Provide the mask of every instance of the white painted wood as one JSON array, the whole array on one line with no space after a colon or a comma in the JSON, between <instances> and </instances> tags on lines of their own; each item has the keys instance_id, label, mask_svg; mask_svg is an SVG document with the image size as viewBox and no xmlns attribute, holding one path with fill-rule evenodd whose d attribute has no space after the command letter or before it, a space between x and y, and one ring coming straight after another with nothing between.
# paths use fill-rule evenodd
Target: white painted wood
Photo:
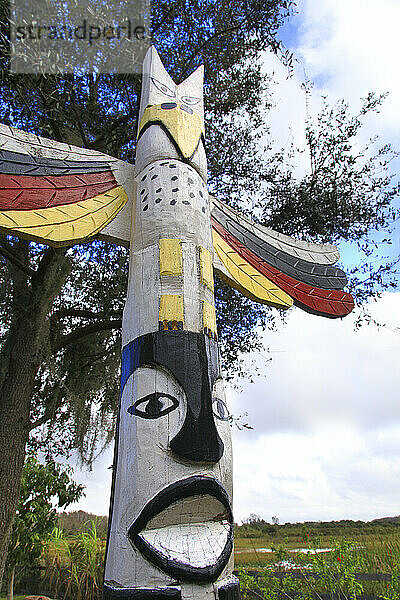
<instances>
[{"instance_id":1,"label":"white painted wood","mask_svg":"<svg viewBox=\"0 0 400 600\"><path fill-rule=\"evenodd\" d=\"M132 237L132 248L145 247L161 237L170 237L192 242L212 250L211 224L209 218L209 204L207 186L194 168L178 160L169 159L155 161L147 167L136 177L137 187L137 199Z\"/></svg>"},{"instance_id":2,"label":"white painted wood","mask_svg":"<svg viewBox=\"0 0 400 600\"><path fill-rule=\"evenodd\" d=\"M100 232L97 236L99 239L122 245L129 248L131 237L132 211L136 201L136 184L134 178L134 166L122 161L117 161L113 166L113 172L116 179L117 183L123 187L128 197L128 202L112 221L105 227Z\"/></svg>"},{"instance_id":3,"label":"white painted wood","mask_svg":"<svg viewBox=\"0 0 400 600\"><path fill-rule=\"evenodd\" d=\"M209 199L206 187L206 163L204 151L187 164L178 159L174 146L163 132L152 126L141 138L137 148L135 203L132 212L130 269L127 300L123 318L123 347L143 334L157 331L159 326L159 306L161 295L179 295L183 297L185 330L203 334L203 301L213 304L213 293L200 281L199 246L213 253ZM224 445L223 457L215 463L202 464L180 459L169 451L170 443L182 426L186 413L187 397L172 373L160 367L151 365L138 368L125 386L121 400L118 442L118 460L115 473L114 501L104 579L126 587L147 587L168 585L172 581L169 576L150 564L127 539L127 531L149 500L169 485L195 475L209 476L219 482L232 498L231 443L229 421L215 418L215 426ZM145 539L172 559L183 558L184 563L193 566L207 566L216 561L226 543L228 526L225 522L212 520L225 509L211 496L199 499L194 497L171 507L155 517L142 534ZM200 97L197 109L202 118L202 69L197 70L182 86L175 86L163 67L155 51L151 49L146 57L141 110L142 115L148 103L157 104L167 101L155 86L152 77L174 90L176 100ZM157 419L144 419L127 412L136 401L157 392L167 393L178 399L178 408ZM159 240L165 238L180 239L183 261L183 276L159 276ZM184 600L214 600L218 581L202 585L178 582ZM217 396L224 402L223 380L218 378L213 391L213 398ZM218 580L224 580L232 573L231 559Z\"/></svg>"},{"instance_id":4,"label":"white painted wood","mask_svg":"<svg viewBox=\"0 0 400 600\"><path fill-rule=\"evenodd\" d=\"M168 450L169 441L174 437L181 427L185 417L185 394L171 374L159 368L148 368L144 367L136 370L125 387L121 403L118 447L119 459L117 466L114 503L105 573L105 579L115 581L124 586L148 587L153 584L164 585L171 580L168 576L149 566L147 561L127 543L126 531L148 501L169 484L194 475L205 475L215 478L222 483L229 494L231 494L231 459L230 428L227 421L217 421L218 430L226 448L223 458L217 465L195 466L189 463L185 464L176 460ZM149 420L136 418L128 413L127 409L139 398L144 397L156 390L163 390L179 400L179 407L161 419ZM216 504L214 498L210 505L210 518L215 515ZM222 379L216 384L215 393L222 394ZM170 515L165 514L165 524L171 525ZM192 560L199 561L199 555L196 548ZM207 510L207 506L203 504L203 513ZM195 535L196 528L191 532Z\"/></svg>"},{"instance_id":5,"label":"white painted wood","mask_svg":"<svg viewBox=\"0 0 400 600\"><path fill-rule=\"evenodd\" d=\"M221 554L228 539L230 527L228 522L222 522L209 520L214 514L208 510L208 514L203 516L203 521L192 523L173 524L157 528L146 529L141 536L147 542L167 558L192 566L204 568L215 563Z\"/></svg>"},{"instance_id":6,"label":"white painted wood","mask_svg":"<svg viewBox=\"0 0 400 600\"><path fill-rule=\"evenodd\" d=\"M154 46L152 46L147 53L143 64L142 81L141 104L139 114L139 123L143 115L145 108L150 105L157 105L163 102L176 100L176 85L165 68ZM166 86L167 93L163 93L157 83L162 85ZM153 78L158 83L152 81Z\"/></svg>"},{"instance_id":7,"label":"white painted wood","mask_svg":"<svg viewBox=\"0 0 400 600\"><path fill-rule=\"evenodd\" d=\"M2 149L19 152L33 156L42 156L48 158L54 158L64 160L106 161L112 164L117 163L118 160L103 153L93 150L79 147L55 141L2 124L0 124L0 149Z\"/></svg>"},{"instance_id":8,"label":"white painted wood","mask_svg":"<svg viewBox=\"0 0 400 600\"><path fill-rule=\"evenodd\" d=\"M131 230L132 198L130 198L127 203L112 221L105 227L101 231L97 236L100 240L121 245L127 248L130 246Z\"/></svg>"},{"instance_id":9,"label":"white painted wood","mask_svg":"<svg viewBox=\"0 0 400 600\"><path fill-rule=\"evenodd\" d=\"M159 307L161 292L161 285L159 271L159 264L158 259L159 253L158 240L157 243L142 249L132 250L131 249L127 298L123 318L122 341L123 347L132 340L147 333L158 330L159 316Z\"/></svg>"}]
</instances>

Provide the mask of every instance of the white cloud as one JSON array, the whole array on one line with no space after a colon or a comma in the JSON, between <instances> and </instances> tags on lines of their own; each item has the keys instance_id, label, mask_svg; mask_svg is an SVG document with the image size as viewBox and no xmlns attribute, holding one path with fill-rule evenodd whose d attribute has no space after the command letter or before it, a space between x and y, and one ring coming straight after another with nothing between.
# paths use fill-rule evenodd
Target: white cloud
<instances>
[{"instance_id":1,"label":"white cloud","mask_svg":"<svg viewBox=\"0 0 400 600\"><path fill-rule=\"evenodd\" d=\"M271 349L273 360L270 364L253 354L249 359L256 360L265 373L252 384L245 384L242 393L230 392L233 409L236 414L248 413L247 421L256 429L234 432L235 514L238 521L253 512L269 519L276 513L283 521L326 520L345 518L366 519L400 513L398 502L400 487L400 408L399 402L400 372L397 359L400 353L400 336L396 329L400 324L400 293L388 293L370 307L375 317L385 317L388 327L363 326L358 332L354 330L354 317L330 321L293 310L285 327L278 331L264 334L265 345Z\"/></svg>"},{"instance_id":2,"label":"white cloud","mask_svg":"<svg viewBox=\"0 0 400 600\"><path fill-rule=\"evenodd\" d=\"M400 37L397 30L400 19L400 3L395 0L298 0L298 14L292 18L290 30L291 36L285 41L296 57L292 76L288 78L288 71L274 54L265 51L262 59L264 72L273 75L276 85L272 86L274 109L267 114L275 149L288 148L292 140L296 147L305 149L305 134L306 100L300 85L308 79L314 84L314 92L308 102L308 112L311 117L317 115L321 106L321 96L325 95L330 106L343 97L349 104L351 113L356 115L361 106L361 100L371 92L378 94L389 92L389 96L384 101L379 114L371 113L364 119L364 125L359 134L359 143L363 144L371 137L378 135L381 143L392 143L394 149L400 149L400 80L398 73L398 58L400 54ZM296 157L295 172L300 175L309 170L308 153Z\"/></svg>"},{"instance_id":3,"label":"white cloud","mask_svg":"<svg viewBox=\"0 0 400 600\"><path fill-rule=\"evenodd\" d=\"M73 479L85 486L85 497L78 502L69 506L66 510L70 511L83 510L98 515L108 515L110 499L112 472L109 468L112 464L113 460L113 448L110 447L95 461L92 472L79 468L74 460L68 460L69 464L74 467L74 475Z\"/></svg>"},{"instance_id":4,"label":"white cloud","mask_svg":"<svg viewBox=\"0 0 400 600\"><path fill-rule=\"evenodd\" d=\"M320 90L329 94L331 98L344 97L354 104L372 90L378 93L389 91L390 95L386 101L380 117L375 122L381 129L383 134L392 138L400 136L400 114L398 108L400 101L400 80L398 76L398 58L400 51L400 39L398 33L398 24L400 20L400 3L396 0L320 0L316 2L312 0L300 0L299 5L298 23L300 38L296 49L309 77L315 81Z\"/></svg>"}]
</instances>

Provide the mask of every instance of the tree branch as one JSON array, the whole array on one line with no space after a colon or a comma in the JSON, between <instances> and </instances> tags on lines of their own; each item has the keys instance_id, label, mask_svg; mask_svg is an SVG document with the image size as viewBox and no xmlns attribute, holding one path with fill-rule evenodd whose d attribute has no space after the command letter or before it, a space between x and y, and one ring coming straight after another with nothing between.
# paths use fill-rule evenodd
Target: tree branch
<instances>
[{"instance_id":1,"label":"tree branch","mask_svg":"<svg viewBox=\"0 0 400 600\"><path fill-rule=\"evenodd\" d=\"M195 58L203 49L207 45L212 41L219 37L236 30L240 30L242 26L246 21L247 14L238 25L232 26L223 30L216 32L208 38L199 46L195 50L186 62L182 70L181 75L181 81L183 78L186 75L191 64Z\"/></svg>"},{"instance_id":2,"label":"tree branch","mask_svg":"<svg viewBox=\"0 0 400 600\"><path fill-rule=\"evenodd\" d=\"M9 250L7 248L3 243L0 243L0 253L3 257L30 277L33 277L36 273L34 269L32 269L26 265L24 265L22 261L17 257Z\"/></svg>"},{"instance_id":3,"label":"tree branch","mask_svg":"<svg viewBox=\"0 0 400 600\"><path fill-rule=\"evenodd\" d=\"M127 114L113 120L111 124L104 133L100 135L92 142L88 143L88 148L95 149L99 149L104 141L108 141L110 137L111 132L113 132L116 127L123 125L136 116L137 118L137 110L130 110Z\"/></svg>"},{"instance_id":4,"label":"tree branch","mask_svg":"<svg viewBox=\"0 0 400 600\"><path fill-rule=\"evenodd\" d=\"M100 312L93 312L89 310L76 309L70 308L62 308L52 313L51 318L58 318L60 319L68 317L78 317L88 319L102 319L112 317L122 318L122 310L115 310Z\"/></svg>"},{"instance_id":5,"label":"tree branch","mask_svg":"<svg viewBox=\"0 0 400 600\"><path fill-rule=\"evenodd\" d=\"M75 92L73 85L72 84L71 95L71 99L73 106L74 111L77 121L78 127L80 134L84 147L88 147L88 142L86 134L84 130L84 129L81 118L81 112L78 107L76 99Z\"/></svg>"},{"instance_id":6,"label":"tree branch","mask_svg":"<svg viewBox=\"0 0 400 600\"><path fill-rule=\"evenodd\" d=\"M105 321L89 325L79 328L68 334L59 337L52 345L53 352L56 352L77 341L92 334L97 332L115 329L122 329L122 319L115 319L113 320Z\"/></svg>"},{"instance_id":7,"label":"tree branch","mask_svg":"<svg viewBox=\"0 0 400 600\"><path fill-rule=\"evenodd\" d=\"M43 415L34 421L30 423L29 432L36 428L42 425L54 416L56 410L61 398L62 393L60 385L56 384L52 391L49 402L45 407Z\"/></svg>"},{"instance_id":8,"label":"tree branch","mask_svg":"<svg viewBox=\"0 0 400 600\"><path fill-rule=\"evenodd\" d=\"M43 416L30 424L29 431L30 432L36 428L44 424L50 417L47 415L43 415Z\"/></svg>"}]
</instances>

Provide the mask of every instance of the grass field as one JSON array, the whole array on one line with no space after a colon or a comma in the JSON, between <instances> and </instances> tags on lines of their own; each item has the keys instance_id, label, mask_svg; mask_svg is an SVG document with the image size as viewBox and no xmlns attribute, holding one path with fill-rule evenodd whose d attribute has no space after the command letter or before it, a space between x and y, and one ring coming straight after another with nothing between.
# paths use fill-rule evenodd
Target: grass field
<instances>
[{"instance_id":1,"label":"grass field","mask_svg":"<svg viewBox=\"0 0 400 600\"><path fill-rule=\"evenodd\" d=\"M288 526L266 527L263 535L255 530L237 528L235 538L235 567L239 572L243 600L254 600L254 589L266 600L277 600L279 594L288 595L292 593L298 594L299 600L308 599L313 594L328 593L333 597L339 594L344 598L353 598L357 595L368 594L387 600L400 600L400 528L397 523L389 527L358 527L347 524L337 525L326 528L334 530L335 535L321 527ZM293 568L301 570L305 577L304 581L294 580L290 576L282 580L275 579L270 572ZM354 577L354 573L383 573L392 575L391 580L358 582ZM248 575L248 570L259 571L260 578L253 580ZM308 572L312 572L318 574L318 579L306 577ZM331 548L329 552L315 553L315 549ZM260 552L259 548L270 548L274 551L270 553ZM295 552L301 548L307 552Z\"/></svg>"},{"instance_id":2,"label":"grass field","mask_svg":"<svg viewBox=\"0 0 400 600\"><path fill-rule=\"evenodd\" d=\"M236 526L235 535L235 568L245 567L257 569L287 561L297 563L304 559L304 555L289 551L302 548L311 552L317 548L335 548L348 541L349 551L356 558L360 571L371 572L392 573L394 568L400 564L400 524L396 522L390 523L375 523L349 522L342 522L298 524L291 524L276 526L267 525L258 527ZM323 553L324 559L329 562L337 560L337 553L333 552ZM269 548L275 551L270 553L259 552L263 548Z\"/></svg>"}]
</instances>

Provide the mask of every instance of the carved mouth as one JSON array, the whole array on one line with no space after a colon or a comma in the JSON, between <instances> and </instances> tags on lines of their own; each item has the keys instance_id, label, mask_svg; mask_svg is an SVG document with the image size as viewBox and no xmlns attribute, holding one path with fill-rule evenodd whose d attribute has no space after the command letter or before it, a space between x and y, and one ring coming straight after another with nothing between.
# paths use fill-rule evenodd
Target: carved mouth
<instances>
[{"instance_id":1,"label":"carved mouth","mask_svg":"<svg viewBox=\"0 0 400 600\"><path fill-rule=\"evenodd\" d=\"M228 495L222 486L214 478L205 476L194 476L170 485L154 497L144 508L128 531L128 535L132 543L147 559L170 575L180 580L204 582L215 580L228 562L233 546L233 517Z\"/></svg>"}]
</instances>

